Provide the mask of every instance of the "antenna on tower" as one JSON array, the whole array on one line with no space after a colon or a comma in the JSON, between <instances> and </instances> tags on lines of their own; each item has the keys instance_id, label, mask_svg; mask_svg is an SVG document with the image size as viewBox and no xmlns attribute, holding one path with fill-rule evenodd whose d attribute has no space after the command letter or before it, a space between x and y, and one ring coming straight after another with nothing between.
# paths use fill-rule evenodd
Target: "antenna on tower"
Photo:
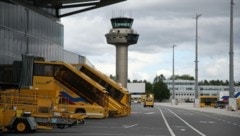
<instances>
[{"instance_id":1,"label":"antenna on tower","mask_svg":"<svg viewBox=\"0 0 240 136\"><path fill-rule=\"evenodd\" d=\"M120 13L121 14L120 17L124 17L125 12L123 8Z\"/></svg>"},{"instance_id":2,"label":"antenna on tower","mask_svg":"<svg viewBox=\"0 0 240 136\"><path fill-rule=\"evenodd\" d=\"M125 17L125 14L126 10L122 9L118 9L117 13L116 10L112 10L112 18L119 17ZM126 17L132 18L133 14L132 16L132 10L128 10L127 12L128 16L127 14Z\"/></svg>"},{"instance_id":3,"label":"antenna on tower","mask_svg":"<svg viewBox=\"0 0 240 136\"><path fill-rule=\"evenodd\" d=\"M123 10L120 10L120 17L123 17Z\"/></svg>"},{"instance_id":4,"label":"antenna on tower","mask_svg":"<svg viewBox=\"0 0 240 136\"><path fill-rule=\"evenodd\" d=\"M113 9L112 14L112 18L113 18L118 16L115 14L117 14L115 9L114 11Z\"/></svg>"},{"instance_id":5,"label":"antenna on tower","mask_svg":"<svg viewBox=\"0 0 240 136\"><path fill-rule=\"evenodd\" d=\"M129 14L130 14L129 17L132 18L132 11L130 9Z\"/></svg>"}]
</instances>

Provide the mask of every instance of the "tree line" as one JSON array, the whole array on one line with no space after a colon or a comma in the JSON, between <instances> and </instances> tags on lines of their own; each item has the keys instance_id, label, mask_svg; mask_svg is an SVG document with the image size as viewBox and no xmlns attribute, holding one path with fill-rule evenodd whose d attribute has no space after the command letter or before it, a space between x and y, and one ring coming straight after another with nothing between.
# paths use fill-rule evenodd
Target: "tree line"
<instances>
[{"instance_id":1,"label":"tree line","mask_svg":"<svg viewBox=\"0 0 240 136\"><path fill-rule=\"evenodd\" d=\"M145 87L146 93L150 93L154 94L154 96L155 100L160 101L167 99L169 99L171 95L170 92L170 91L167 86L163 81L166 80L165 76L164 76L161 74L162 75L158 76L155 77L153 82L152 83L148 81L144 80L133 80L132 83L145 83Z\"/></svg>"},{"instance_id":2,"label":"tree line","mask_svg":"<svg viewBox=\"0 0 240 136\"><path fill-rule=\"evenodd\" d=\"M225 80L220 80L216 79L218 80L202 80L197 83L200 85L220 85L224 86L229 85L229 81L227 80L223 81ZM178 80L195 80L193 76L188 75L184 74L186 75L176 75L174 76L175 78L173 79ZM154 80L161 79L165 80L167 79L172 80L173 78L173 76L171 76L170 78L166 78L165 76L161 74L162 75L156 76ZM146 80L133 80L132 83L140 83L147 82ZM234 85L236 86L240 86L240 81L234 81ZM131 83L131 81L129 80L127 81Z\"/></svg>"},{"instance_id":3,"label":"tree line","mask_svg":"<svg viewBox=\"0 0 240 136\"><path fill-rule=\"evenodd\" d=\"M156 100L161 101L167 99L169 99L171 95L170 91L167 86L163 81L167 79L164 75L162 74L160 75L155 77L153 81L154 82L150 82L145 80L134 80L131 82L132 81L128 80L129 83L145 83L146 87L146 93L153 93L155 97ZM229 81L228 80L222 81L224 80L201 80L203 81L199 81L199 85L222 85L224 86L229 85ZM194 77L193 77L189 75L175 75L174 78L176 80L194 80ZM235 81L235 86L240 86L240 81ZM167 78L170 80L174 79L173 78L173 76L169 77L171 78Z\"/></svg>"}]
</instances>

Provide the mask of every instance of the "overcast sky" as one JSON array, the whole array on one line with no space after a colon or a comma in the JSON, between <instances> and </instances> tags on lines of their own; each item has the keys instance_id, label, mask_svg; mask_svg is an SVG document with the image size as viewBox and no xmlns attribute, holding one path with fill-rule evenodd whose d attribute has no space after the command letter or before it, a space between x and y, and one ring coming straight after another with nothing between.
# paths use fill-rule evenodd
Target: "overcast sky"
<instances>
[{"instance_id":1,"label":"overcast sky","mask_svg":"<svg viewBox=\"0 0 240 136\"><path fill-rule=\"evenodd\" d=\"M116 55L115 46L107 44L105 36L111 28L110 18L115 17L130 17L134 18L133 28L140 36L137 44L129 46L128 59L128 75L130 80L146 80L152 82L154 77L161 74L168 78L172 75L173 50L172 46L176 44L175 51L175 75L180 75L187 74L195 77L195 44L196 14L203 14L198 20L198 61L198 74L199 80L229 80L229 63L230 7L230 0L127 0L127 1L101 8L66 17L61 20L64 25L64 47L65 49L86 57L96 68L107 75L115 75ZM235 0L234 11L234 80L240 81L240 0Z\"/></svg>"}]
</instances>

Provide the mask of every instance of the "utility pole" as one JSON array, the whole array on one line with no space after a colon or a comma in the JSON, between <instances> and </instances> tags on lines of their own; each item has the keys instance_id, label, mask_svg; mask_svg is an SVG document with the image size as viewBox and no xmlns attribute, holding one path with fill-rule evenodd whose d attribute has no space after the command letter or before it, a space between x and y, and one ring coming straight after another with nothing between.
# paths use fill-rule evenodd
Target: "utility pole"
<instances>
[{"instance_id":1,"label":"utility pole","mask_svg":"<svg viewBox=\"0 0 240 136\"><path fill-rule=\"evenodd\" d=\"M198 98L199 96L199 94L198 87L199 89L198 84L198 61L199 63L198 58L198 18L202 15L200 14L196 14L196 18L195 16L196 22L196 35L195 40L196 40L195 59L195 101L194 105L195 107L199 107L199 103L200 103Z\"/></svg>"},{"instance_id":2,"label":"utility pole","mask_svg":"<svg viewBox=\"0 0 240 136\"><path fill-rule=\"evenodd\" d=\"M228 104L229 104L227 109L230 110L232 110L237 111L238 109L237 100L238 99L234 98L234 91L235 93L234 84L234 62L233 58L234 60L233 43L233 12L234 0L231 0L230 5L231 5L230 8L230 44L229 59L230 63L229 61L229 95Z\"/></svg>"},{"instance_id":3,"label":"utility pole","mask_svg":"<svg viewBox=\"0 0 240 136\"><path fill-rule=\"evenodd\" d=\"M234 65L233 58L234 60L233 55L234 55L233 48L233 10L234 2L235 1L231 0L230 7L230 44L229 59L230 63L229 64L229 98L234 98Z\"/></svg>"},{"instance_id":4,"label":"utility pole","mask_svg":"<svg viewBox=\"0 0 240 136\"><path fill-rule=\"evenodd\" d=\"M199 63L198 58L198 18L202 15L200 14L196 14L196 19L195 17L196 21L196 37L195 38L196 42L196 46L195 49L196 47L195 52L195 99L198 99L198 92L199 94L198 89L198 61Z\"/></svg>"},{"instance_id":5,"label":"utility pole","mask_svg":"<svg viewBox=\"0 0 240 136\"><path fill-rule=\"evenodd\" d=\"M173 70L172 74L173 72L172 79L172 104L175 105L176 105L175 96L175 75L174 70L175 72L174 63L175 63L174 60L174 47L177 45L173 45L173 69L171 70Z\"/></svg>"}]
</instances>

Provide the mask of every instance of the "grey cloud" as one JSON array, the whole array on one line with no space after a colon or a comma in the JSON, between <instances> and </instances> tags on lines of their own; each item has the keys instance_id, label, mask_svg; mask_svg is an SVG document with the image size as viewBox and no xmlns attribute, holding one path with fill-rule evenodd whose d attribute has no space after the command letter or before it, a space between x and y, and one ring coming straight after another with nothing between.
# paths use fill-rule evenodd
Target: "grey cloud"
<instances>
[{"instance_id":1,"label":"grey cloud","mask_svg":"<svg viewBox=\"0 0 240 136\"><path fill-rule=\"evenodd\" d=\"M220 60L217 64L214 62L221 58L228 61L229 39L229 30L230 0L142 0L128 0L124 2L110 6L86 12L65 18L63 20L65 27L65 48L89 57L92 61L98 61L102 57L101 61L107 63L112 62L114 59L109 60L103 57L115 57L115 47L107 44L104 35L111 29L110 18L114 16L130 16L134 18L133 29L137 31L140 35L137 45L130 46L128 50L145 54L166 54L171 58L171 45L175 44L178 45L178 51L186 53L191 56L183 56L181 59L185 60L185 62L175 62L183 65L178 70L185 72L182 69L188 68L188 71L194 72L195 23L195 19L194 18L197 13L201 13L202 15L199 19L199 59L200 71L205 73L200 76L212 78L214 77L206 71L212 71L206 69L207 65L214 64L218 65L222 64ZM235 0L234 13L234 41L235 57L236 59L240 57L240 27L238 26L240 23L240 1ZM221 77L226 79L228 78L227 73L221 74ZM75 21L74 26L71 22L67 24L67 20ZM236 63L235 67L239 69L240 65ZM169 65L169 63L161 61L168 64L157 64L160 65ZM161 66L169 69L171 66ZM208 64L207 64L203 61L208 61ZM228 63L223 66L227 67Z\"/></svg>"}]
</instances>

